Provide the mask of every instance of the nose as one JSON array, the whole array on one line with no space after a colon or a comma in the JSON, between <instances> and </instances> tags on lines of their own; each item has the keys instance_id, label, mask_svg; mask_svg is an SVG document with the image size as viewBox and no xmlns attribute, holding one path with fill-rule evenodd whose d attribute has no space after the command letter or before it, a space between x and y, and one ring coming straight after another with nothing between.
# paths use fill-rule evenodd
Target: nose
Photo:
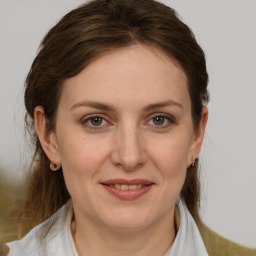
<instances>
[{"instance_id":1,"label":"nose","mask_svg":"<svg viewBox=\"0 0 256 256\"><path fill-rule=\"evenodd\" d=\"M134 127L135 128L128 128L124 129L120 128L116 133L113 142L113 148L111 154L111 160L113 164L120 167L126 171L132 171L137 169L143 165L146 161L147 155L142 141L142 137L138 128Z\"/></svg>"}]
</instances>

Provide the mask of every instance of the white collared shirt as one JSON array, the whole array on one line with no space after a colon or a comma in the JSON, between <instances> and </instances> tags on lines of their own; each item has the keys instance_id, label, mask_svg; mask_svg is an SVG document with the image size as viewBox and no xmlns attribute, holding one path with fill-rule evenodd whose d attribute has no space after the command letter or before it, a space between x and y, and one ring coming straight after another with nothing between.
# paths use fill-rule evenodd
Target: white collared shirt
<instances>
[{"instance_id":1,"label":"white collared shirt","mask_svg":"<svg viewBox=\"0 0 256 256\"><path fill-rule=\"evenodd\" d=\"M71 233L70 226L73 215L72 201L70 199L66 204L57 211L54 215L44 222L31 230L23 239L6 244L10 249L9 256L79 256L76 249ZM182 199L178 198L176 203L179 213L179 228L173 244L171 248L166 255L171 256L208 256L197 226Z\"/></svg>"}]
</instances>

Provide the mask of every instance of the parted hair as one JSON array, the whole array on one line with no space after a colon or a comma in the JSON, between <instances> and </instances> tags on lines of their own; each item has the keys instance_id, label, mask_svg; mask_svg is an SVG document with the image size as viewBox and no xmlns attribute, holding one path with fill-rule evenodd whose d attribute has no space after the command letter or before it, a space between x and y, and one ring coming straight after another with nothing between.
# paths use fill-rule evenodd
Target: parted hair
<instances>
[{"instance_id":1,"label":"parted hair","mask_svg":"<svg viewBox=\"0 0 256 256\"><path fill-rule=\"evenodd\" d=\"M209 98L207 90L208 78L204 52L198 44L192 32L187 25L183 23L173 9L153 0L95 0L86 3L66 14L46 35L40 45L39 50L25 81L25 104L27 112L25 122L35 148L27 180L23 209L23 214L19 232L19 237L23 236L32 228L45 220L58 210L70 197L64 181L62 170L52 172L50 168L50 162L42 148L34 128L34 110L37 105L43 106L45 113L47 131L54 131L55 125L56 113L62 89L63 82L67 79L76 75L97 58L111 51L137 44L145 45L157 48L176 61L186 74L188 81L188 89L191 101L191 113L195 130L200 122L203 105L207 103ZM188 168L186 178L181 193L190 212L196 220L199 216L198 212L200 199L200 185L198 175L198 160L193 167Z\"/></svg>"}]
</instances>

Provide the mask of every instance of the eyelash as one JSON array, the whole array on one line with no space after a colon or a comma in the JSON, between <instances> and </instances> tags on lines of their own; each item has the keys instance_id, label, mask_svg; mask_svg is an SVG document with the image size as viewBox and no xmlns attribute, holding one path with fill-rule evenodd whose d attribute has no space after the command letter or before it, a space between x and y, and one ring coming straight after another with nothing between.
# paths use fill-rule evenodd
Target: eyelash
<instances>
[{"instance_id":1,"label":"eyelash","mask_svg":"<svg viewBox=\"0 0 256 256\"><path fill-rule=\"evenodd\" d=\"M86 116L86 117L82 119L81 124L92 130L94 130L103 129L105 125L100 124L98 127L88 123L94 118L101 118L103 122L108 123L110 123L105 119L103 114L91 114L93 115ZM166 121L169 123L162 125L150 124L150 126L154 126L155 128L160 129L168 128L170 125L171 124L176 124L176 121L174 117L166 114L158 113L156 113L149 119L148 124L151 120L152 122L154 118L158 117L166 119L163 121L166 122Z\"/></svg>"},{"instance_id":2,"label":"eyelash","mask_svg":"<svg viewBox=\"0 0 256 256\"><path fill-rule=\"evenodd\" d=\"M174 117L170 115L159 113L155 113L154 116L153 115L150 119L150 121L154 121L152 120L157 117L163 118L165 119L164 123L165 122L167 121L168 123L163 125L159 125L159 126L155 124L153 124L151 125L159 129L163 128L161 129L167 128L171 125L169 124L176 124L176 121Z\"/></svg>"},{"instance_id":3,"label":"eyelash","mask_svg":"<svg viewBox=\"0 0 256 256\"><path fill-rule=\"evenodd\" d=\"M84 118L83 118L81 122L82 124L83 125L92 130L102 129L103 128L102 125L98 126L95 126L91 124L87 124L94 118L100 118L104 121L102 122L106 122L107 123L106 119L104 118L102 114L94 114L87 116Z\"/></svg>"}]
</instances>

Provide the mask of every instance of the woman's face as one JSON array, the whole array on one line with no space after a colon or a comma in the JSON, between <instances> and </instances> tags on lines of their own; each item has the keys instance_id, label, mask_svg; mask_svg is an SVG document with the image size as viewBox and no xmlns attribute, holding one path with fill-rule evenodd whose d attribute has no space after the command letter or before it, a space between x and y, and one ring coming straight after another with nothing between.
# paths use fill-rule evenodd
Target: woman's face
<instances>
[{"instance_id":1,"label":"woman's face","mask_svg":"<svg viewBox=\"0 0 256 256\"><path fill-rule=\"evenodd\" d=\"M56 162L61 163L67 188L73 200L75 213L77 220L85 220L108 228L122 230L140 230L151 226L168 216L169 220L173 216L175 201L181 190L185 179L187 168L192 162L192 158L198 155L202 141L204 125L200 124L197 133L193 128L191 113L191 104L189 95L186 75L176 63L165 56L161 51L141 45L137 45L111 52L94 61L77 75L65 81L57 112L55 133L51 133L50 140L54 149L48 155Z\"/></svg>"}]
</instances>

